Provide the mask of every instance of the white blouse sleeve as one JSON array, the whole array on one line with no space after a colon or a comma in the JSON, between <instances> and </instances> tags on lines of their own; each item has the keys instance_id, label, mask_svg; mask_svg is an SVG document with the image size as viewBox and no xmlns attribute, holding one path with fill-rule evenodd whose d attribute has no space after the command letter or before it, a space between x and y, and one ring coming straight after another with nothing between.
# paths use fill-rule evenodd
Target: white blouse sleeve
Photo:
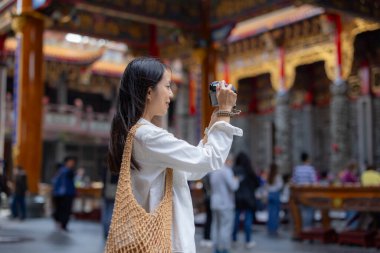
<instances>
[{"instance_id":1,"label":"white blouse sleeve","mask_svg":"<svg viewBox=\"0 0 380 253\"><path fill-rule=\"evenodd\" d=\"M185 172L186 176L186 180L189 181L194 181L202 179L203 177L207 175L208 172ZM203 140L204 139L202 139L197 146L198 147L202 147L202 148L204 147Z\"/></svg>"},{"instance_id":2,"label":"white blouse sleeve","mask_svg":"<svg viewBox=\"0 0 380 253\"><path fill-rule=\"evenodd\" d=\"M163 129L155 127L147 126L151 128L141 138L142 143L147 156L148 157L167 167L193 173L204 173L222 168L229 152L231 147L234 135L242 136L242 130L227 123L222 121L218 121L209 130L207 143L203 145L194 146L182 140L178 139ZM188 180L191 180L191 175L189 175Z\"/></svg>"}]
</instances>

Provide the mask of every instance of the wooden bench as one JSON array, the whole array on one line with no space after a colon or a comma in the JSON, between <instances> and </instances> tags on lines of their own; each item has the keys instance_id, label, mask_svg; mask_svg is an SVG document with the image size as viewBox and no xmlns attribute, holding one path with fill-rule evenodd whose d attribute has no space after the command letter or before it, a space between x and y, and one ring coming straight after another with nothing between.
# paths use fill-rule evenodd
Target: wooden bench
<instances>
[{"instance_id":1,"label":"wooden bench","mask_svg":"<svg viewBox=\"0 0 380 253\"><path fill-rule=\"evenodd\" d=\"M325 243L332 242L334 240L328 240L333 233L330 224L329 210L351 210L367 212L380 212L380 187L363 187L359 185L320 186L320 185L297 186L293 185L291 188L291 195L289 204L294 224L293 237L294 239L303 240L320 240ZM302 231L302 220L300 206L301 205L309 206L321 210L322 218L322 227L306 231ZM341 236L338 235L337 239L339 243L359 244L365 246L380 245L374 238L375 234L373 233L364 233L363 236L362 242L359 242L360 239L351 239L353 238L350 233L345 233L348 231L343 231Z\"/></svg>"}]
</instances>

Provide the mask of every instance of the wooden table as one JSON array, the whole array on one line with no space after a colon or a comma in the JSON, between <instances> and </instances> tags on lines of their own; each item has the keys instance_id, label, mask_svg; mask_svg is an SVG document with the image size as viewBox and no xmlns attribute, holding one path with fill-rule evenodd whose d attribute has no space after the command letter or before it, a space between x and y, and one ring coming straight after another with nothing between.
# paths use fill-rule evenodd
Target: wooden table
<instances>
[{"instance_id":1,"label":"wooden table","mask_svg":"<svg viewBox=\"0 0 380 253\"><path fill-rule=\"evenodd\" d=\"M327 230L330 229L330 219L328 214L329 210L349 210L371 212L380 212L380 187L365 187L358 185L319 186L315 185L301 186L296 186L291 186L290 208L294 223L293 238L299 239L302 232L302 220L300 208L300 204L310 206L321 210L322 214L322 227Z\"/></svg>"},{"instance_id":2,"label":"wooden table","mask_svg":"<svg viewBox=\"0 0 380 253\"><path fill-rule=\"evenodd\" d=\"M74 210L74 215L78 218L82 219L99 220L100 218L100 205L102 194L102 188L100 187L79 187L75 189L77 192L76 201L79 201L79 210ZM90 210L86 210L86 204L90 206Z\"/></svg>"}]
</instances>

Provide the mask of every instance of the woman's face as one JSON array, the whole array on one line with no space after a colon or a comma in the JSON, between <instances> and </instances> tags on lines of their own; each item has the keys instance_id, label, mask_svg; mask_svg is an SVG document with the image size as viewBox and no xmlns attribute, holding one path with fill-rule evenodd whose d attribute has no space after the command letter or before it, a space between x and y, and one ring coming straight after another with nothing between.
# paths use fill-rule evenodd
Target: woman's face
<instances>
[{"instance_id":1,"label":"woman's face","mask_svg":"<svg viewBox=\"0 0 380 253\"><path fill-rule=\"evenodd\" d=\"M145 115L151 120L155 116L162 116L166 114L169 107L170 101L173 95L171 88L171 73L166 69L162 78L154 89L149 88L148 93L146 107Z\"/></svg>"}]
</instances>

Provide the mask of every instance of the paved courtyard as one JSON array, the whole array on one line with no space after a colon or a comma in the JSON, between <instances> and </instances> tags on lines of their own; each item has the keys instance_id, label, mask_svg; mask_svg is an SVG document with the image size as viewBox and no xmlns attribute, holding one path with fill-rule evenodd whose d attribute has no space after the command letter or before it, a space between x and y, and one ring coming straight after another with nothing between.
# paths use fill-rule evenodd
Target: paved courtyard
<instances>
[{"instance_id":1,"label":"paved courtyard","mask_svg":"<svg viewBox=\"0 0 380 253\"><path fill-rule=\"evenodd\" d=\"M102 253L104 244L101 227L99 223L74 220L69 225L70 233L57 231L54 226L53 221L47 218L31 219L22 222L18 221L13 221L3 217L0 220L0 253L32 253L36 252L41 253L45 252L64 253L74 252L87 253ZM290 232L289 228L285 227L281 230L279 238L271 238L266 235L264 226L256 226L253 231L254 239L258 244L255 248L248 250L244 248L242 244L237 245L232 252L237 253L257 252L260 253L299 253L304 252L317 253L362 253L379 252L373 248L367 249L354 246L324 245L318 242L311 243L307 242L295 242L290 239ZM201 229L197 228L196 236L197 248L197 253L212 253L212 249L200 247L199 243L201 239ZM18 242L12 242L13 239L22 239ZM243 234L240 234L240 239L243 239Z\"/></svg>"}]
</instances>

